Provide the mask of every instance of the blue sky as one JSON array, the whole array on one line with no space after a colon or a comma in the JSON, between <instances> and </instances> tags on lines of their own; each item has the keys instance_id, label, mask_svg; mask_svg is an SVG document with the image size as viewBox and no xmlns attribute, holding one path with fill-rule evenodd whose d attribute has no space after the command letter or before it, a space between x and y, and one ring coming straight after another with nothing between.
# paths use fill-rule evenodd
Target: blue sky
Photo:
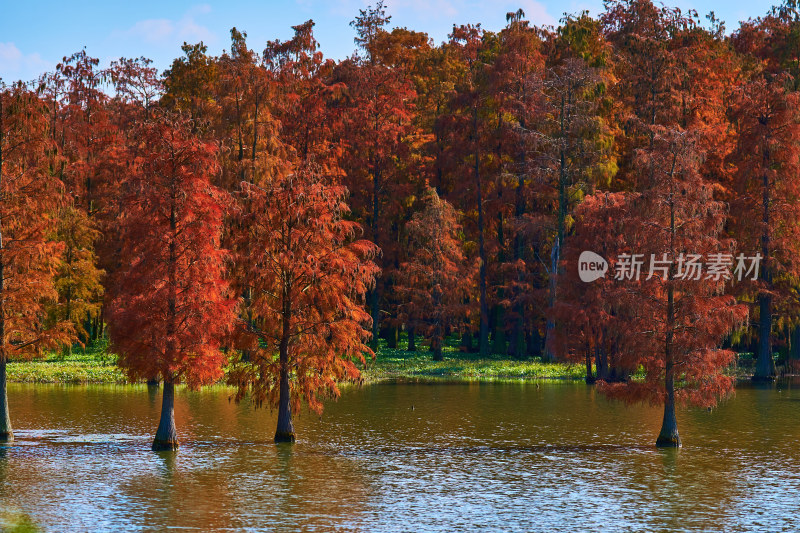
<instances>
[{"instance_id":1,"label":"blue sky","mask_svg":"<svg viewBox=\"0 0 800 533\"><path fill-rule=\"evenodd\" d=\"M184 41L193 42L204 41L212 54L218 54L229 45L229 29L234 26L247 32L249 47L261 51L267 40L289 38L292 34L290 27L312 18L316 23L315 32L324 54L335 59L347 57L354 49L352 28L348 24L362 8L375 1L361 0L324 0L184 1L175 2L144 0L129 3L123 2L31 0L23 1L2 0L0 11L0 78L7 82L18 79L29 80L54 67L61 58L85 47L89 54L100 59L103 66L120 57L148 56L160 70L167 68L173 59L181 54L180 46ZM497 30L505 26L505 14L521 7L529 19L538 24L555 24L564 12L575 13L587 8L594 15L602 10L602 0L387 0L388 12L393 16L391 26L403 26L428 33L437 43L445 40L454 23L481 23L486 29ZM695 8L701 15L713 10L732 29L742 20L763 15L773 3L765 0L730 0L723 3L706 0L688 0L677 4L683 9Z\"/></svg>"}]
</instances>

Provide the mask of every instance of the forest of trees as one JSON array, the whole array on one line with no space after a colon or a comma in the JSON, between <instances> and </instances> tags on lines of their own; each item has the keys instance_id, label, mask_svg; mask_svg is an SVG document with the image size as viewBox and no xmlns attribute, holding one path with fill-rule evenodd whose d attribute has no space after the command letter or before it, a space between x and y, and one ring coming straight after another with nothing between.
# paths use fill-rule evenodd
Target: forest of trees
<instances>
[{"instance_id":1,"label":"forest of trees","mask_svg":"<svg viewBox=\"0 0 800 533\"><path fill-rule=\"evenodd\" d=\"M409 350L428 345L432 358L442 358L443 339L458 336L465 351L586 364L587 379L613 398L664 404L664 424L658 445L679 446L675 404L710 406L731 392L734 380L723 372L741 351L755 354L754 380L774 379L776 355L800 360L800 13L792 0L730 31L716 18L640 0L607 0L601 16L565 15L557 28L531 26L522 10L507 14L507 26L497 33L473 25L454 26L448 41L436 45L422 32L392 27L383 2L361 11L352 23L357 51L341 62L323 58L310 20L295 27L291 40L248 44L245 33L233 27L228 51L212 57L203 43L184 43L181 56L161 75L146 58L120 59L106 68L82 50L36 80L0 84L0 441L13 439L6 398L6 362L55 350L70 350L107 335L130 379L164 382L162 417L153 448L174 449L178 444L173 411L174 385L197 387L226 378L239 398L279 408L277 441L293 440L292 412L305 404L318 413L344 380L359 380L359 365L374 354L380 337L393 349L405 331ZM668 260L664 275L622 282L609 276L587 285L577 279L577 255L589 249L610 260L631 252ZM762 257L758 279L684 278L676 270L679 256L735 253Z\"/></svg>"}]
</instances>

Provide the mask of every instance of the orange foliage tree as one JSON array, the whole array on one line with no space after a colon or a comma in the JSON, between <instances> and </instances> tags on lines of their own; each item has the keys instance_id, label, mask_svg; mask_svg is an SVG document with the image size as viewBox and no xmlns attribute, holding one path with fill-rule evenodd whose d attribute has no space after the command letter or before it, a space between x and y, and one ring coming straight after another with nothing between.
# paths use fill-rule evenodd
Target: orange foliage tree
<instances>
[{"instance_id":1,"label":"orange foliage tree","mask_svg":"<svg viewBox=\"0 0 800 533\"><path fill-rule=\"evenodd\" d=\"M13 441L13 435L7 403L6 376L6 365L11 357L31 357L41 354L42 349L70 341L69 327L58 320L48 328L46 317L47 306L57 300L58 295L53 284L53 279L60 262L61 247L47 238L53 227L53 215L62 199L64 192L61 182L50 172L48 128L46 108L40 99L20 83L10 87L0 86L0 442Z\"/></svg>"},{"instance_id":2,"label":"orange foliage tree","mask_svg":"<svg viewBox=\"0 0 800 533\"><path fill-rule=\"evenodd\" d=\"M119 365L125 369L132 380L162 378L164 383L161 419L153 444L153 450L174 450L179 446L174 417L174 386L182 381L192 388L220 379L225 358L220 347L233 322L236 300L230 297L225 271L227 252L219 247L226 200L222 192L210 184L211 174L216 171L214 146L200 141L189 134L189 125L180 119L160 116L141 127L129 154L133 165L123 184L125 191L119 223L122 229L120 254L123 267L115 274L113 298L109 303L110 339L119 357Z\"/></svg>"},{"instance_id":3,"label":"orange foliage tree","mask_svg":"<svg viewBox=\"0 0 800 533\"><path fill-rule=\"evenodd\" d=\"M359 371L353 361L365 362L365 355L373 355L364 341L369 338L369 316L363 308L365 295L372 288L378 269L371 259L378 253L377 247L368 241L356 239L361 230L359 224L343 219L349 210L345 202L346 188L330 183L316 164L306 162L293 173L279 175L262 185L243 184L240 228L246 228L238 236L236 257L241 273L237 283L250 290L250 317L241 338L245 355L234 360L228 382L238 387L237 400L241 400L249 390L256 405L268 404L279 408L275 442L292 442L295 438L292 416L304 399L313 411L322 412L322 397L339 397L338 382L359 379Z\"/></svg>"}]
</instances>

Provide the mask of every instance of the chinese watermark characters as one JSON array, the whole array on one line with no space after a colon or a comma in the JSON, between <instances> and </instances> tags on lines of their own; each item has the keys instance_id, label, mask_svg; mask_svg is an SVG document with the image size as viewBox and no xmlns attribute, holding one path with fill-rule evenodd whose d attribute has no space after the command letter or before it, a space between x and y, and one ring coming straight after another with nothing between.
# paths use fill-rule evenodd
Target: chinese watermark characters
<instances>
[{"instance_id":1,"label":"chinese watermark characters","mask_svg":"<svg viewBox=\"0 0 800 533\"><path fill-rule=\"evenodd\" d=\"M698 254L681 254L675 259L670 259L666 253L660 255L631 254L625 253L617 256L613 278L618 281L631 281L648 280L659 277L663 280L690 280L737 281L758 279L762 255L758 253L749 256L742 253L735 256L729 253L712 253L705 256ZM609 268L608 262L601 255L585 250L579 257L578 271L580 279L585 282L590 282L605 276Z\"/></svg>"}]
</instances>

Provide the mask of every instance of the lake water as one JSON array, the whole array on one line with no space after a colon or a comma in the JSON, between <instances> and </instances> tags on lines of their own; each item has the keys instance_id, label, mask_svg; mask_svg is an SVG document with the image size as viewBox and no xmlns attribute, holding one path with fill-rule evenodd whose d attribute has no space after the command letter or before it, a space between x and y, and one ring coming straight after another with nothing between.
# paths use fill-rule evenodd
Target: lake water
<instances>
[{"instance_id":1,"label":"lake water","mask_svg":"<svg viewBox=\"0 0 800 533\"><path fill-rule=\"evenodd\" d=\"M25 513L44 530L118 530L409 531L571 531L580 530L663 531L794 531L800 522L800 386L786 383L766 389L740 388L735 397L713 411L697 410L679 412L683 450L658 450L652 446L661 423L661 409L642 406L630 408L604 400L592 387L577 383L386 383L348 390L319 417L305 411L296 419L297 444L274 446L275 414L228 401L229 391L220 387L199 392L178 391L175 411L183 448L176 454L150 452L149 447L158 419L161 394L142 387L10 385L9 400L17 440L12 446L0 447L0 503L5 512Z\"/></svg>"}]
</instances>

